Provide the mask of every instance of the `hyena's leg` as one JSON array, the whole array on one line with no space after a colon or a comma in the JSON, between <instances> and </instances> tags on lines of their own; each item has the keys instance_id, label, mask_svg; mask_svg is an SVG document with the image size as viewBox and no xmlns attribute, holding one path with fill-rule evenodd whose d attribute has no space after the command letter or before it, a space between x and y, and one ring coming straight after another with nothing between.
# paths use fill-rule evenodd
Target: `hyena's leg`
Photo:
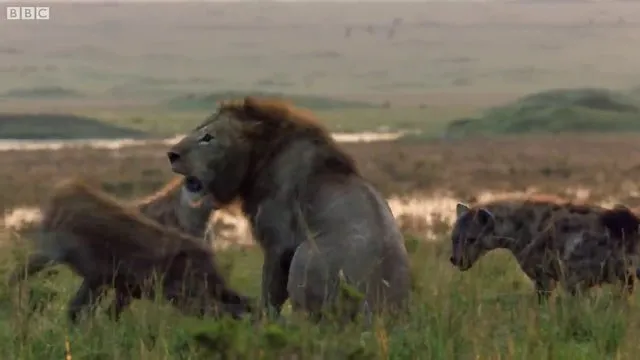
<instances>
[{"instance_id":1,"label":"hyena's leg","mask_svg":"<svg viewBox=\"0 0 640 360\"><path fill-rule=\"evenodd\" d=\"M535 286L535 290L538 300L539 304L545 303L549 298L551 294L555 289L557 285L556 281L550 278L546 277L542 277L534 281Z\"/></svg>"},{"instance_id":2,"label":"hyena's leg","mask_svg":"<svg viewBox=\"0 0 640 360\"><path fill-rule=\"evenodd\" d=\"M619 296L622 297L627 298L633 294L635 285L635 274L630 271L626 271L619 276L620 285L620 289Z\"/></svg>"},{"instance_id":3,"label":"hyena's leg","mask_svg":"<svg viewBox=\"0 0 640 360\"><path fill-rule=\"evenodd\" d=\"M47 256L40 253L36 253L29 256L26 264L22 264L17 267L12 273L9 278L9 285L13 286L20 280L24 280L48 267L52 266L57 264L57 261L51 259Z\"/></svg>"},{"instance_id":4,"label":"hyena's leg","mask_svg":"<svg viewBox=\"0 0 640 360\"><path fill-rule=\"evenodd\" d=\"M574 297L580 295L582 295L590 286L589 284L584 281L576 280L567 280L565 285L565 289L570 295Z\"/></svg>"},{"instance_id":5,"label":"hyena's leg","mask_svg":"<svg viewBox=\"0 0 640 360\"><path fill-rule=\"evenodd\" d=\"M116 284L114 294L114 298L110 306L106 310L110 318L114 321L119 321L121 314L131 303L134 297L129 288L120 284Z\"/></svg>"},{"instance_id":6,"label":"hyena's leg","mask_svg":"<svg viewBox=\"0 0 640 360\"><path fill-rule=\"evenodd\" d=\"M233 290L229 289L225 287L218 293L219 298L217 300L223 305L222 309L231 316L236 319L240 318L245 314L254 312L254 305L256 302L253 298L240 294Z\"/></svg>"},{"instance_id":7,"label":"hyena's leg","mask_svg":"<svg viewBox=\"0 0 640 360\"><path fill-rule=\"evenodd\" d=\"M68 317L73 324L77 323L78 318L81 312L87 307L93 307L101 294L106 290L102 282L84 279L80 287L72 299L68 302Z\"/></svg>"}]
</instances>

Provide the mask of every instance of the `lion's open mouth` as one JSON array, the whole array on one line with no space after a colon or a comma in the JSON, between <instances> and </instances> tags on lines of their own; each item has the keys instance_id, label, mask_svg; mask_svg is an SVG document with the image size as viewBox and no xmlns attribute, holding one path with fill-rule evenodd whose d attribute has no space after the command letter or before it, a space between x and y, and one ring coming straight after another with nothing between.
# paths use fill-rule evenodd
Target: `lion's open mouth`
<instances>
[{"instance_id":1,"label":"lion's open mouth","mask_svg":"<svg viewBox=\"0 0 640 360\"><path fill-rule=\"evenodd\" d=\"M185 187L188 191L196 193L202 191L204 187L202 182L197 178L193 176L187 176L185 179Z\"/></svg>"}]
</instances>

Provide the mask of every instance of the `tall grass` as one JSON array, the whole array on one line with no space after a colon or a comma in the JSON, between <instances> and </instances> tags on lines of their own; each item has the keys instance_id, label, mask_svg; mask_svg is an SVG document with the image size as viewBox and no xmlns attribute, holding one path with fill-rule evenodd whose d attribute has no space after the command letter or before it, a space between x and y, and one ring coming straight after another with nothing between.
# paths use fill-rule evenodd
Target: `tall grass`
<instances>
[{"instance_id":1,"label":"tall grass","mask_svg":"<svg viewBox=\"0 0 640 360\"><path fill-rule=\"evenodd\" d=\"M314 324L284 307L285 322L252 324L247 321L200 319L183 317L162 302L137 301L117 324L109 321L103 311L74 328L68 325L65 316L66 303L79 283L78 279L64 268L58 276L33 278L29 283L31 290L30 305L38 310L28 317L27 305L17 306L16 293L3 285L0 289L0 351L6 359L64 359L67 339L72 359L360 359L633 359L640 348L640 321L637 296L632 298L630 306L614 301L609 288L592 291L589 297L575 300L567 298L561 291L548 305L538 305L531 285L507 253L490 253L465 274L455 270L447 261L449 249L446 242L426 243L409 238L406 243L412 254L413 288L410 311L407 316L378 318L368 330L356 324L343 326L334 323ZM258 249L229 250L217 253L221 266L236 288L257 296L259 289L261 255ZM12 260L6 256L1 268L10 269Z\"/></svg>"}]
</instances>

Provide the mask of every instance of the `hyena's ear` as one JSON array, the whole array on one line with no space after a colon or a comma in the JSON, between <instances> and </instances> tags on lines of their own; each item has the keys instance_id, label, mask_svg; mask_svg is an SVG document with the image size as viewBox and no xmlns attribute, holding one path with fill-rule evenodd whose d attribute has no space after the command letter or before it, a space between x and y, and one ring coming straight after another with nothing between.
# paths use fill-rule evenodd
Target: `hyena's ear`
<instances>
[{"instance_id":1,"label":"hyena's ear","mask_svg":"<svg viewBox=\"0 0 640 360\"><path fill-rule=\"evenodd\" d=\"M630 210L626 205L620 204L613 204L615 205L611 208L614 209L619 209L626 210Z\"/></svg>"},{"instance_id":2,"label":"hyena's ear","mask_svg":"<svg viewBox=\"0 0 640 360\"><path fill-rule=\"evenodd\" d=\"M487 209L486 208L482 208L478 210L477 219L484 225L486 225L494 221L495 219L494 215Z\"/></svg>"},{"instance_id":3,"label":"hyena's ear","mask_svg":"<svg viewBox=\"0 0 640 360\"><path fill-rule=\"evenodd\" d=\"M456 206L456 215L457 217L461 217L462 215L468 211L469 211L469 207L466 205L462 203L458 203Z\"/></svg>"}]
</instances>

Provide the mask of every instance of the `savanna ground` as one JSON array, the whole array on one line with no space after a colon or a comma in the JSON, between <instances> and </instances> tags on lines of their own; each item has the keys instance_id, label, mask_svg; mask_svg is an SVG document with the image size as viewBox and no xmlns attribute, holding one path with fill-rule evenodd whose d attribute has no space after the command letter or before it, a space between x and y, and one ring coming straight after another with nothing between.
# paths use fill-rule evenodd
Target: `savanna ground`
<instances>
[{"instance_id":1,"label":"savanna ground","mask_svg":"<svg viewBox=\"0 0 640 360\"><path fill-rule=\"evenodd\" d=\"M101 314L76 329L67 326L64 309L79 280L66 271L50 278L38 277L29 282L38 311L30 316L14 302L13 292L0 283L0 353L7 359L63 359L67 339L73 359L286 358L387 359L635 359L640 347L640 299L635 295L628 309L611 299L608 287L595 291L592 299L569 300L562 297L548 306L537 306L531 285L506 253L488 255L464 275L448 264L450 215L456 200L471 201L485 193L538 190L605 203L640 205L640 134L582 134L572 133L460 138L440 138L450 121L480 114L483 109L510 101L525 94L551 88L600 87L633 92L640 83L640 51L637 47L640 5L631 2L530 4L508 3L245 4L197 3L105 5L52 4L51 21L34 23L0 21L0 107L14 113L38 112L69 113L98 119L102 126L113 126L160 137L181 133L198 123L215 104L207 104L207 94L234 91L265 91L325 98L315 110L333 131L418 130L427 135L390 142L343 144L356 159L364 175L390 199L413 200L415 220L403 225L412 259L414 286L409 316L379 319L370 331L331 324L316 326L287 313L288 325L221 322L183 318L165 305L137 302L118 325L110 322ZM90 148L0 152L1 208L6 212L21 206L36 206L54 182L71 174L82 174L98 181L107 191L124 198L147 194L171 177L164 155L167 145L141 145L112 150ZM261 260L259 249L229 247L217 253L219 262L234 286L252 295L258 295ZM112 130L81 128L61 121L56 128L2 120L0 132L11 138L56 138L61 127L82 137ZM14 266L13 245L25 245L27 235L8 228L2 231L2 271ZM326 105L327 99L349 101L348 106ZM625 125L640 118L624 113ZM585 114L562 108L561 115Z\"/></svg>"}]
</instances>

